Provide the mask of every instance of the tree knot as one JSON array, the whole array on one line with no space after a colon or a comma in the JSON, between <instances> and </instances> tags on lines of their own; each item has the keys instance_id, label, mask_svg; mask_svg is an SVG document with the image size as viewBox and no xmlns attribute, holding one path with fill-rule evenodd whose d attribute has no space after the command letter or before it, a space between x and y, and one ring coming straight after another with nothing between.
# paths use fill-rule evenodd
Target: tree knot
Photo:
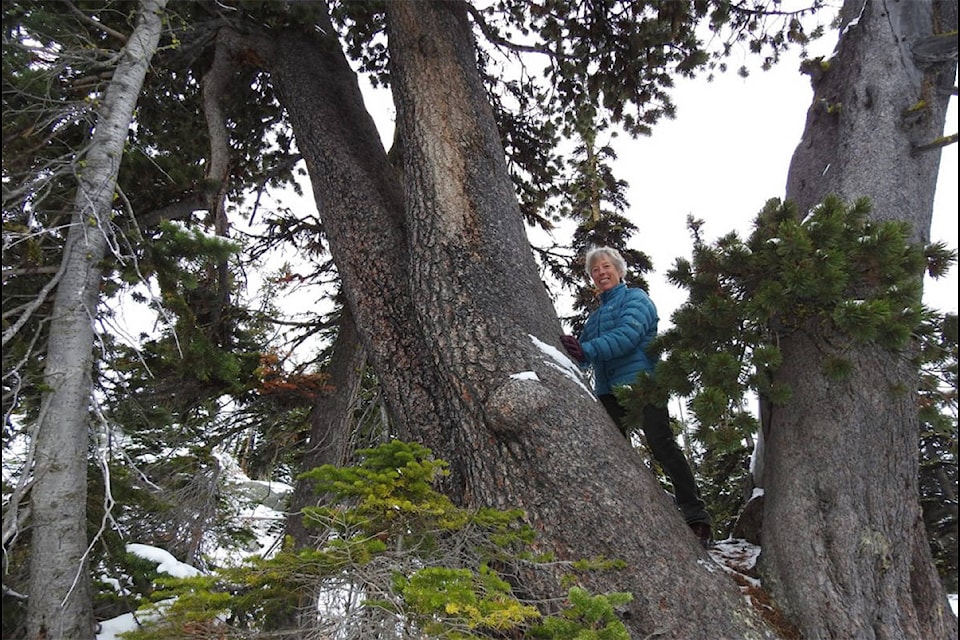
<instances>
[{"instance_id":1,"label":"tree knot","mask_svg":"<svg viewBox=\"0 0 960 640\"><path fill-rule=\"evenodd\" d=\"M520 374L514 374L508 381L497 388L490 397L486 407L490 426L498 435L514 435L520 433L534 421L549 407L550 394L534 372L525 372Z\"/></svg>"}]
</instances>

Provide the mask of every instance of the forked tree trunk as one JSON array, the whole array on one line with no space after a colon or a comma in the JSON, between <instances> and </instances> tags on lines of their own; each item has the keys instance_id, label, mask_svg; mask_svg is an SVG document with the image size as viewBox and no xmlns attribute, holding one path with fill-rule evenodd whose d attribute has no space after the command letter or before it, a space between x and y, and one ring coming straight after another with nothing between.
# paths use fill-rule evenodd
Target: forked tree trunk
<instances>
[{"instance_id":1,"label":"forked tree trunk","mask_svg":"<svg viewBox=\"0 0 960 640\"><path fill-rule=\"evenodd\" d=\"M777 382L788 383L795 393L789 404L772 408L766 435L765 496L761 566L764 584L808 638L957 638L957 625L934 569L922 522L918 488L919 423L917 401L918 378L911 348L895 353L872 344L849 344L849 339L812 325L780 339L785 362L776 374ZM956 72L957 2L858 0L844 4L844 31L832 60L811 68L815 94L804 133L790 168L786 197L797 202L802 213L832 193L850 201L865 195L873 199L875 220L907 220L913 225L915 241L928 241L940 149L923 150L943 132L946 109ZM825 361L839 356L852 364L852 374L840 382L823 375ZM938 34L953 31L953 51L936 60Z\"/></svg>"},{"instance_id":2,"label":"forked tree trunk","mask_svg":"<svg viewBox=\"0 0 960 640\"><path fill-rule=\"evenodd\" d=\"M82 168L52 314L44 380L50 391L45 394L36 438L31 497L31 551L27 631L30 640L89 640L95 634L87 558L87 476L95 322L101 284L101 262L107 251L116 181L128 130L149 63L158 45L166 0L142 0L137 22L100 105L96 128Z\"/></svg>"},{"instance_id":3,"label":"forked tree trunk","mask_svg":"<svg viewBox=\"0 0 960 640\"><path fill-rule=\"evenodd\" d=\"M556 357L560 324L535 269L490 109L477 76L475 50L463 6L458 2L388 2L391 53L406 181L403 194L332 30L292 30L263 39L223 34L250 59L262 59L291 119L350 305L386 395L400 437L419 440L452 464L448 491L460 504L521 507L541 537L541 544L565 561L599 556L624 559L626 570L582 576L581 583L596 592L629 591L636 596L624 616L634 638L662 635L676 638L771 637L733 584L704 553L670 501L585 387L563 372ZM524 587L533 598L561 596L556 565L549 574L529 575Z\"/></svg>"}]
</instances>

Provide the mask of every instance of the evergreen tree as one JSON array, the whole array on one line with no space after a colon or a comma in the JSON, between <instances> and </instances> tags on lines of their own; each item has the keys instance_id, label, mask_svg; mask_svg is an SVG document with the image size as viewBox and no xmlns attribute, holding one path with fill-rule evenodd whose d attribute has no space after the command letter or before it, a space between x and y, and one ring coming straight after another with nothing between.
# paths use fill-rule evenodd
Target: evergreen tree
<instances>
[{"instance_id":1,"label":"evergreen tree","mask_svg":"<svg viewBox=\"0 0 960 640\"><path fill-rule=\"evenodd\" d=\"M551 545L578 550L600 542L637 560L648 548L620 540L602 513L586 512L567 530L559 525L583 491L602 493L609 501L590 502L592 509L623 504L616 514L643 530L670 531L669 507L644 511L635 498L658 493L620 444L604 437L602 415L571 393L530 397L520 381L497 387L497 381L518 370L535 370L550 387L565 384L530 345L530 334L548 341L558 332L517 221L548 226L563 209L555 200L570 192L571 213L591 212L605 243L624 246L631 230L619 223L621 182L609 175L596 134L613 124L640 135L673 110L669 100L670 74L723 66L722 56L712 60L695 36L699 19L718 31L727 27L774 59L782 46L807 39L797 16L786 16L778 28L754 30L765 15L732 3L555 3L534 9L512 2L495 3L484 12L455 2L432 4L334 3L329 21L323 3L181 4L175 8L176 47L166 48L147 80L148 92L131 135L130 171L117 181L140 227L162 239L201 225L225 236L231 216L241 211L248 220L264 214L258 207L230 209L252 183L257 189L291 180L299 152L307 161L324 233L342 279L343 292L389 409L392 432L420 437L452 461L444 489L463 502L521 505L529 509L528 518L549 533ZM313 370L290 374L260 341L261 324L232 299L235 273L222 261L198 267L196 282L164 282L172 309L169 330L151 345L159 371L204 382L201 393L152 400L140 414L165 427L185 425L198 437L212 423L211 437L238 435L212 398L225 391L265 411L288 406L290 420L246 422L251 470L287 467L284 438L297 447L311 393L326 382ZM339 54L345 48L365 72L395 88L400 126L391 162L362 107L354 73ZM728 628L715 616L738 611L739 594L691 579L682 583L703 596L694 606L668 612L679 625ZM544 54L546 81L476 85L496 77L496 52ZM189 439L197 450L177 462L175 479L209 505L210 441ZM553 145L574 134L584 143L570 191L553 184L562 164ZM445 53L434 60L444 71L429 80L410 35L419 30ZM627 584L667 595L677 586L637 561ZM654 548L693 571L691 551L680 539L650 541ZM444 148L464 170L431 183L432 171L451 167L430 154ZM189 368L172 364L164 356L178 356L177 330L190 335ZM697 399L697 412L724 412L720 398L706 394ZM5 362L5 372L30 361L28 340ZM465 197L458 212L447 209L452 199L436 197L438 183ZM737 367L730 359L712 362L711 385ZM649 632L642 603L632 602L634 632ZM717 450L751 428L734 420L730 437L716 438ZM468 145L431 146L453 130ZM486 43L474 49L466 15ZM37 245L22 242L24 258L35 261ZM549 583L531 576L527 588L547 591ZM161 218L183 220L183 227L157 227ZM581 432L559 429L574 415ZM768 382L765 391L772 399L783 387ZM451 122L432 120L442 105ZM285 223L271 228L286 240ZM586 230L583 244L601 239ZM389 33L391 65L382 36ZM521 458L528 451L539 452L535 461ZM588 464L598 450L600 469ZM310 234L310 224L290 224Z\"/></svg>"},{"instance_id":2,"label":"evergreen tree","mask_svg":"<svg viewBox=\"0 0 960 640\"><path fill-rule=\"evenodd\" d=\"M548 638L591 637L625 639L629 636L615 609L631 599L627 593L593 595L576 586L555 595L554 615L546 615L512 588L507 578L520 565L561 565L572 583L583 573L617 570L619 563L592 558L569 563L535 550L535 535L517 510L462 509L437 490L438 481L446 472L446 464L421 445L392 440L375 448L358 450L356 464L348 466L325 465L305 473L328 498L326 505L304 509L304 525L313 532L307 548L286 548L270 559L255 559L241 567L225 569L213 575L179 580L159 578L152 600L171 604L146 611L144 628L129 635L133 640L191 637L200 630L223 637L252 637L282 634L321 634L347 638L434 638L536 637ZM316 615L316 603L323 603L323 615Z\"/></svg>"}]
</instances>

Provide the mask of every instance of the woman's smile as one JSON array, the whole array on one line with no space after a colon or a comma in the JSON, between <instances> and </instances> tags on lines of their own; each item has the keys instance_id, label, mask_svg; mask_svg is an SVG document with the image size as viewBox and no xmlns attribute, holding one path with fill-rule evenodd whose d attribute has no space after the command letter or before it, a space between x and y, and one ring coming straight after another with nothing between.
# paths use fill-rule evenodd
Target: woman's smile
<instances>
[{"instance_id":1,"label":"woman's smile","mask_svg":"<svg viewBox=\"0 0 960 640\"><path fill-rule=\"evenodd\" d=\"M602 292L608 291L616 286L620 283L620 275L615 264L606 259L602 258L595 261L591 269L591 276L596 287Z\"/></svg>"}]
</instances>

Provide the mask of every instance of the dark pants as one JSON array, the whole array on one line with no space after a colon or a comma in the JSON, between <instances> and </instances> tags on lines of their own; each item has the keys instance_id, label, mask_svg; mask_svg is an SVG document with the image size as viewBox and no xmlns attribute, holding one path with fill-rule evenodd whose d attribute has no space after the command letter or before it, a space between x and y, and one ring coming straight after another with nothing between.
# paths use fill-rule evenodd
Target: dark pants
<instances>
[{"instance_id":1,"label":"dark pants","mask_svg":"<svg viewBox=\"0 0 960 640\"><path fill-rule=\"evenodd\" d=\"M699 494L695 479L687 460L677 443L670 426L669 412L667 408L653 405L645 405L642 412L643 421L642 426L646 442L654 458L669 478L674 488L675 500L687 524L704 523L710 524L711 520L705 509L705 504ZM612 394L599 395L601 402L624 436L629 438L629 430L625 423L626 411Z\"/></svg>"}]
</instances>

